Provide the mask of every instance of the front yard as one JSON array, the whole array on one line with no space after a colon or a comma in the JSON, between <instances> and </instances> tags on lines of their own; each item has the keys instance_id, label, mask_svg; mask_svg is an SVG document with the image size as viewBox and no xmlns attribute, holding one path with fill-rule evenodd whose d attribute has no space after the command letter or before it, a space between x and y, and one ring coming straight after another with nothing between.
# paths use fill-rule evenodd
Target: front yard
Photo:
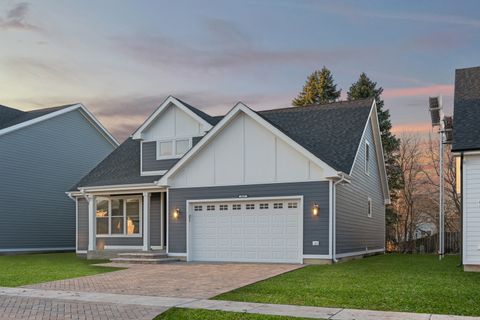
<instances>
[{"instance_id":1,"label":"front yard","mask_svg":"<svg viewBox=\"0 0 480 320\"><path fill-rule=\"evenodd\" d=\"M92 264L100 263L106 261L95 261L78 258L74 253L54 253L50 254L28 254L20 255L0 256L0 286L12 287L63 279L72 278L119 270L118 268L109 268L92 266Z\"/></svg>"},{"instance_id":2,"label":"front yard","mask_svg":"<svg viewBox=\"0 0 480 320\"><path fill-rule=\"evenodd\" d=\"M334 265L320 266L309 266L217 296L215 299L265 303L334 307L427 313L467 315L480 315L480 273L466 273L458 266L459 256L448 256L440 262L437 256L429 255L382 255Z\"/></svg>"},{"instance_id":3,"label":"front yard","mask_svg":"<svg viewBox=\"0 0 480 320\"><path fill-rule=\"evenodd\" d=\"M308 319L295 317L275 316L268 315L250 314L234 312L228 312L208 310L189 309L177 308L172 308L158 316L153 320L306 320Z\"/></svg>"}]
</instances>

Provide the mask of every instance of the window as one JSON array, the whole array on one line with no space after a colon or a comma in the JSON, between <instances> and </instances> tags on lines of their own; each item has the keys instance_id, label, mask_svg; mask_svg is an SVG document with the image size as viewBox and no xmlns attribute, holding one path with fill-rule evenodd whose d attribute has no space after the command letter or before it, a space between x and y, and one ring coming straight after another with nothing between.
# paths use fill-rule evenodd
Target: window
<instances>
[{"instance_id":1,"label":"window","mask_svg":"<svg viewBox=\"0 0 480 320\"><path fill-rule=\"evenodd\" d=\"M195 205L194 207L194 211L202 211L203 210L203 206L199 205Z\"/></svg>"},{"instance_id":2,"label":"window","mask_svg":"<svg viewBox=\"0 0 480 320\"><path fill-rule=\"evenodd\" d=\"M134 235L140 235L141 231L141 198L137 196L138 197L116 197L108 198L100 197L96 199L96 234L99 235L109 236Z\"/></svg>"},{"instance_id":3,"label":"window","mask_svg":"<svg viewBox=\"0 0 480 320\"><path fill-rule=\"evenodd\" d=\"M290 209L297 208L298 206L297 202L289 202L288 204L288 208Z\"/></svg>"},{"instance_id":4,"label":"window","mask_svg":"<svg viewBox=\"0 0 480 320\"><path fill-rule=\"evenodd\" d=\"M369 173L370 161L370 145L368 141L366 141L365 144L365 172L368 176Z\"/></svg>"},{"instance_id":5,"label":"window","mask_svg":"<svg viewBox=\"0 0 480 320\"><path fill-rule=\"evenodd\" d=\"M255 209L255 205L253 204L246 204L246 208L247 210L251 210Z\"/></svg>"},{"instance_id":6,"label":"window","mask_svg":"<svg viewBox=\"0 0 480 320\"><path fill-rule=\"evenodd\" d=\"M223 211L228 210L228 205L220 205L219 208L220 211Z\"/></svg>"},{"instance_id":7,"label":"window","mask_svg":"<svg viewBox=\"0 0 480 320\"><path fill-rule=\"evenodd\" d=\"M192 143L192 138L184 138L182 139L174 139L162 141L157 141L157 160L182 157L191 147Z\"/></svg>"},{"instance_id":8,"label":"window","mask_svg":"<svg viewBox=\"0 0 480 320\"><path fill-rule=\"evenodd\" d=\"M233 204L232 207L233 210L241 210L241 204Z\"/></svg>"},{"instance_id":9,"label":"window","mask_svg":"<svg viewBox=\"0 0 480 320\"><path fill-rule=\"evenodd\" d=\"M373 210L373 206L372 199L370 198L368 198L367 203L367 215L370 219L372 216Z\"/></svg>"},{"instance_id":10,"label":"window","mask_svg":"<svg viewBox=\"0 0 480 320\"><path fill-rule=\"evenodd\" d=\"M183 139L185 140L176 140L175 154L177 155L181 155L185 154L188 150L190 146L190 143L188 139Z\"/></svg>"},{"instance_id":11,"label":"window","mask_svg":"<svg viewBox=\"0 0 480 320\"><path fill-rule=\"evenodd\" d=\"M268 203L263 203L259 205L260 209L268 209L269 207Z\"/></svg>"},{"instance_id":12,"label":"window","mask_svg":"<svg viewBox=\"0 0 480 320\"><path fill-rule=\"evenodd\" d=\"M283 203L274 203L274 209L282 209L283 207Z\"/></svg>"},{"instance_id":13,"label":"window","mask_svg":"<svg viewBox=\"0 0 480 320\"><path fill-rule=\"evenodd\" d=\"M207 211L214 211L215 209L215 205L207 205Z\"/></svg>"}]
</instances>

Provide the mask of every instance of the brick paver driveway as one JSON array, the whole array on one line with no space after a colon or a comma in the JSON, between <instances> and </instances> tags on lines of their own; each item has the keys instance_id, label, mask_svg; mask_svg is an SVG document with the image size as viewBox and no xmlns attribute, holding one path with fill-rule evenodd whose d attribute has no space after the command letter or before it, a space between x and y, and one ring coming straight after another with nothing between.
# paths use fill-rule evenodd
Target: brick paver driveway
<instances>
[{"instance_id":1,"label":"brick paver driveway","mask_svg":"<svg viewBox=\"0 0 480 320\"><path fill-rule=\"evenodd\" d=\"M174 264L152 265L129 265L129 269L102 274L72 279L49 282L26 287L32 288L71 291L112 293L171 297L210 298L216 295L302 267L301 265L279 264L234 264L230 263L214 264L188 263L176 263Z\"/></svg>"}]
</instances>

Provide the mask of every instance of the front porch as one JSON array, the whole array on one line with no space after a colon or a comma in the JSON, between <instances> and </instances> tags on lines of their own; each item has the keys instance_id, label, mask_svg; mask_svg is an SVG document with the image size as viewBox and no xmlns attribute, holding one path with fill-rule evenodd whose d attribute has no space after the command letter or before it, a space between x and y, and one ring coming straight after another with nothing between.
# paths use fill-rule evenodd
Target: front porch
<instances>
[{"instance_id":1,"label":"front porch","mask_svg":"<svg viewBox=\"0 0 480 320\"><path fill-rule=\"evenodd\" d=\"M97 191L83 194L77 198L77 254L84 255L89 259L114 259L129 254L129 259L136 255L143 254L145 259L145 254L155 259L166 258L166 231L167 227L166 204L166 191L157 187L155 190L134 190Z\"/></svg>"}]
</instances>

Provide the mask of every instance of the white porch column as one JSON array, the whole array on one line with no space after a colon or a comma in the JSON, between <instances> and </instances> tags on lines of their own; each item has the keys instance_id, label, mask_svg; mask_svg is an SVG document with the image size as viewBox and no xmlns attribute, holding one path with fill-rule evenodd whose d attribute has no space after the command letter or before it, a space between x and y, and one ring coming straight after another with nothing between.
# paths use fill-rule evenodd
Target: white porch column
<instances>
[{"instance_id":1,"label":"white porch column","mask_svg":"<svg viewBox=\"0 0 480 320\"><path fill-rule=\"evenodd\" d=\"M150 199L151 193L147 192L143 192L143 251L149 251L150 249L150 224L149 220L150 212Z\"/></svg>"},{"instance_id":2,"label":"white porch column","mask_svg":"<svg viewBox=\"0 0 480 320\"><path fill-rule=\"evenodd\" d=\"M94 196L88 196L88 247L88 251L92 251L96 250L96 223L95 219L96 219L95 207L96 197Z\"/></svg>"}]
</instances>

